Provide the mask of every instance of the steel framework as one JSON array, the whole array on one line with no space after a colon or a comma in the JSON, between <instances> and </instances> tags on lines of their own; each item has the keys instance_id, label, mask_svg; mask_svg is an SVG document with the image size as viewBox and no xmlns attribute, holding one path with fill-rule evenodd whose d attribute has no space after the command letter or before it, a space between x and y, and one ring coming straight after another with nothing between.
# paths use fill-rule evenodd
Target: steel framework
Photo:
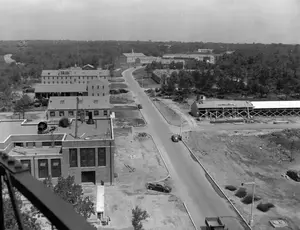
<instances>
[{"instance_id":1,"label":"steel framework","mask_svg":"<svg viewBox=\"0 0 300 230\"><path fill-rule=\"evenodd\" d=\"M94 230L95 228L88 223L83 217L75 212L71 204L69 204L56 195L42 183L30 175L29 169L24 167L20 162L10 157L5 153L0 152L0 218L0 229L5 229L4 221L3 198L3 182L5 182L7 186L9 196L11 200L13 209L19 229L22 230L24 229L19 211L16 202L14 191L15 188L32 203L35 207L39 209L44 216L59 230Z\"/></svg>"}]
</instances>

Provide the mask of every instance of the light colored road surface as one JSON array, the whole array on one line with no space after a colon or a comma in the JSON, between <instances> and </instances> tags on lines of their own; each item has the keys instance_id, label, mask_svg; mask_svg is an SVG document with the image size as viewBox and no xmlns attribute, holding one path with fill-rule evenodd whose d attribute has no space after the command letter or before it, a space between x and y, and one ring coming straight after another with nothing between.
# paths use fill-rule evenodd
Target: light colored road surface
<instances>
[{"instance_id":1,"label":"light colored road surface","mask_svg":"<svg viewBox=\"0 0 300 230\"><path fill-rule=\"evenodd\" d=\"M12 56L12 54L7 54L5 55L4 56L4 61L8 64L13 63L11 62L15 62L16 61L11 58Z\"/></svg>"},{"instance_id":2,"label":"light colored road surface","mask_svg":"<svg viewBox=\"0 0 300 230\"><path fill-rule=\"evenodd\" d=\"M148 124L148 131L152 135L155 142L162 153L163 156L170 171L171 176L175 183L176 187L176 192L187 205L190 212L198 228L205 226L204 219L210 216L224 216L229 217L223 219L228 228L231 230L245 229L239 223L236 214L225 200L219 196L206 178L205 174L201 167L191 157L189 153L182 143L173 143L170 138L172 133L168 124L152 103L148 97L133 78L132 73L135 69L130 69L123 72L123 74L128 84L130 90L135 94L139 101L143 106L142 112Z\"/></svg>"}]
</instances>

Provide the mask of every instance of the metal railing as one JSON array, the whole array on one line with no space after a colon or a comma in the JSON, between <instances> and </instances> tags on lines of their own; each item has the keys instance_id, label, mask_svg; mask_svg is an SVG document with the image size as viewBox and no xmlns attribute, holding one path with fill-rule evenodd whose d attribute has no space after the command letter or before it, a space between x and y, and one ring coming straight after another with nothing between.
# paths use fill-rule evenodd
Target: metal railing
<instances>
[{"instance_id":1,"label":"metal railing","mask_svg":"<svg viewBox=\"0 0 300 230\"><path fill-rule=\"evenodd\" d=\"M41 182L37 180L29 173L29 169L24 166L18 161L10 157L5 153L0 152L0 229L5 229L4 221L3 198L3 182L6 182L8 193L10 198L17 223L20 230L24 229L20 213L17 206L14 187L35 206L58 230L95 230L95 228L88 223L83 217L75 212L73 206L69 204L56 195Z\"/></svg>"}]
</instances>

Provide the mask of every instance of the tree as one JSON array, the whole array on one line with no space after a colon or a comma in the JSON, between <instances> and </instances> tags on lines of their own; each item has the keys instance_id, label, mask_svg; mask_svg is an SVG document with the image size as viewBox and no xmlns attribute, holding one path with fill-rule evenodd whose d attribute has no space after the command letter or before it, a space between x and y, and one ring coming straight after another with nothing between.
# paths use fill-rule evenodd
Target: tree
<instances>
[{"instance_id":1,"label":"tree","mask_svg":"<svg viewBox=\"0 0 300 230\"><path fill-rule=\"evenodd\" d=\"M49 177L43 181L46 187L50 188L54 193L60 197L65 201L73 205L75 211L87 219L93 214L95 214L93 202L88 198L90 197L83 197L83 190L81 185L75 183L74 178L74 176L68 176L67 178L59 177L56 185L53 185L51 177ZM38 211L33 207L32 211L33 213L37 213Z\"/></svg>"},{"instance_id":2,"label":"tree","mask_svg":"<svg viewBox=\"0 0 300 230\"><path fill-rule=\"evenodd\" d=\"M11 201L7 194L3 197L3 201L4 219L5 220L4 225L5 229L15 230L19 230L18 226L13 209ZM40 225L35 221L37 220L30 212L26 210L27 211L22 211L20 212L21 218L24 228L24 230L41 230L41 229ZM19 195L16 192L15 194L18 210L19 209L20 211L23 205Z\"/></svg>"},{"instance_id":3,"label":"tree","mask_svg":"<svg viewBox=\"0 0 300 230\"><path fill-rule=\"evenodd\" d=\"M21 112L22 114L23 119L25 118L25 114L26 110L28 110L30 106L32 103L32 102L31 98L27 95L23 95L22 98L17 101L14 107L14 112L16 112L20 114Z\"/></svg>"},{"instance_id":4,"label":"tree","mask_svg":"<svg viewBox=\"0 0 300 230\"><path fill-rule=\"evenodd\" d=\"M137 206L133 209L132 210L132 225L134 228L134 230L143 230L143 228L142 221L147 220L145 219L149 218L149 215L146 210L143 210Z\"/></svg>"}]
</instances>

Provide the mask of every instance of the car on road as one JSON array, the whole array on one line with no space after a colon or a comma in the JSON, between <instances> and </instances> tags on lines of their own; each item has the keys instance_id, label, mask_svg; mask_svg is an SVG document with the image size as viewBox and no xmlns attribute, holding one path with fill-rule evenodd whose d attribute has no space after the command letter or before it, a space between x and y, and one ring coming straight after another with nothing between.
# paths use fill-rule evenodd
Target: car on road
<instances>
[{"instance_id":1,"label":"car on road","mask_svg":"<svg viewBox=\"0 0 300 230\"><path fill-rule=\"evenodd\" d=\"M205 219L206 229L209 230L218 230L225 229L225 225L224 225L219 217L206 217Z\"/></svg>"},{"instance_id":2,"label":"car on road","mask_svg":"<svg viewBox=\"0 0 300 230\"><path fill-rule=\"evenodd\" d=\"M182 139L181 135L177 134L173 134L171 137L171 140L174 142L179 142L181 139L182 141Z\"/></svg>"},{"instance_id":3,"label":"car on road","mask_svg":"<svg viewBox=\"0 0 300 230\"><path fill-rule=\"evenodd\" d=\"M147 189L150 190L154 190L159 192L170 193L172 191L171 187L157 183L147 183L146 186Z\"/></svg>"}]
</instances>

